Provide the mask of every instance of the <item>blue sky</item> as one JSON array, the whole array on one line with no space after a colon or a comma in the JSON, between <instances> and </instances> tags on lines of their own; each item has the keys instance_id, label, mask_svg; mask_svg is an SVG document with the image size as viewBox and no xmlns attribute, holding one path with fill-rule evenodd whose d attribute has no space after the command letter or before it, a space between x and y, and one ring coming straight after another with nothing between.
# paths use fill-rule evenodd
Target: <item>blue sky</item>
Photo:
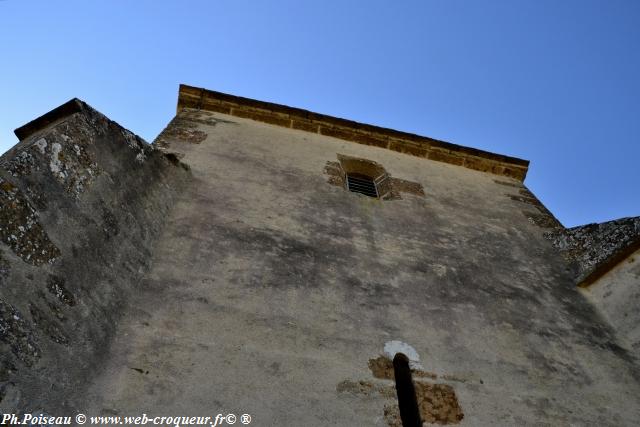
<instances>
[{"instance_id":1,"label":"blue sky","mask_svg":"<svg viewBox=\"0 0 640 427\"><path fill-rule=\"evenodd\" d=\"M17 143L12 130L71 98L78 97L151 142L174 114L179 82L425 135L464 145L531 160L526 184L567 227L640 214L640 1L504 0L338 1L178 0L0 0L0 152Z\"/></svg>"}]
</instances>

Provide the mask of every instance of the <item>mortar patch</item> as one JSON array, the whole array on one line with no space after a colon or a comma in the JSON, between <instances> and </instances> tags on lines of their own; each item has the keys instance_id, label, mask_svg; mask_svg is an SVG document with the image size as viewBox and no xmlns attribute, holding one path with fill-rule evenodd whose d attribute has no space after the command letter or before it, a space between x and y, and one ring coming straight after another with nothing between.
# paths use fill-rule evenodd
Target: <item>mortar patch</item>
<instances>
[{"instance_id":1,"label":"mortar patch","mask_svg":"<svg viewBox=\"0 0 640 427\"><path fill-rule=\"evenodd\" d=\"M369 359L368 366L375 378L393 380L395 379L393 363L388 357L382 355L374 359ZM416 377L436 379L437 378L437 374L414 368L411 371L412 375Z\"/></svg>"},{"instance_id":2,"label":"mortar patch","mask_svg":"<svg viewBox=\"0 0 640 427\"><path fill-rule=\"evenodd\" d=\"M465 417L458 402L454 389L450 386L446 384L431 384L423 382L414 382L415 389L420 413L423 422L443 424L457 424Z\"/></svg>"},{"instance_id":3,"label":"mortar patch","mask_svg":"<svg viewBox=\"0 0 640 427\"><path fill-rule=\"evenodd\" d=\"M207 133L197 129L196 123L200 120L188 117L184 112L183 114L176 116L162 132L158 137L155 142L158 146L163 147L168 146L171 140L175 140L188 143L199 144L207 138ZM211 123L205 121L205 124L212 125ZM216 123L215 119L212 119L214 124Z\"/></svg>"},{"instance_id":4,"label":"mortar patch","mask_svg":"<svg viewBox=\"0 0 640 427\"><path fill-rule=\"evenodd\" d=\"M390 385L375 384L371 382L362 380L358 381L348 380L344 380L337 385L336 389L338 393L350 393L356 395L368 396L375 395L379 395L386 398L395 398L395 388Z\"/></svg>"}]
</instances>

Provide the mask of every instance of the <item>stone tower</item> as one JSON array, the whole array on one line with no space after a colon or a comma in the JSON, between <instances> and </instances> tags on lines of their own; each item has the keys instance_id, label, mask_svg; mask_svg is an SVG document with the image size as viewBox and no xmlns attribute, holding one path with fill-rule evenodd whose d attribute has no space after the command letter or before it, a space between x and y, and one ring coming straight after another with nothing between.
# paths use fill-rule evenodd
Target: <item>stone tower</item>
<instances>
[{"instance_id":1,"label":"stone tower","mask_svg":"<svg viewBox=\"0 0 640 427\"><path fill-rule=\"evenodd\" d=\"M425 423L489 426L587 425L634 426L640 418L640 376L637 319L638 281L637 252L640 221L629 218L612 225L566 230L523 184L529 162L411 134L183 85L179 92L177 114L151 146L76 99L16 130L20 142L0 159L0 340L0 405L5 413L104 416L185 416L216 417L251 415L251 426L403 426Z\"/></svg>"}]
</instances>

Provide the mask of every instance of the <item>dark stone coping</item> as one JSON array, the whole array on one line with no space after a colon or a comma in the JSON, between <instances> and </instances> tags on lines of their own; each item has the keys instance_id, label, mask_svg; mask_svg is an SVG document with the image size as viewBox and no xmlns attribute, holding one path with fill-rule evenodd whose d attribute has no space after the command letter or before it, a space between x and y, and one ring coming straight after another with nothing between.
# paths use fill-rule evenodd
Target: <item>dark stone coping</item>
<instances>
[{"instance_id":1,"label":"dark stone coping","mask_svg":"<svg viewBox=\"0 0 640 427\"><path fill-rule=\"evenodd\" d=\"M15 135L22 141L35 133L64 118L81 111L84 107L84 103L76 98L74 98L43 115L20 127L14 130Z\"/></svg>"}]
</instances>

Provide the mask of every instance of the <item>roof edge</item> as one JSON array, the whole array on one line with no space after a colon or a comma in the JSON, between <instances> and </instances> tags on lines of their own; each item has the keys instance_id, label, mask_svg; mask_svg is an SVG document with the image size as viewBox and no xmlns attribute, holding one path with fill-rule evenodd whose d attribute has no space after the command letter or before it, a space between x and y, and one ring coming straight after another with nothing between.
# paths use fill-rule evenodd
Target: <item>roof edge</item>
<instances>
[{"instance_id":1,"label":"roof edge","mask_svg":"<svg viewBox=\"0 0 640 427\"><path fill-rule=\"evenodd\" d=\"M84 107L84 103L77 98L74 98L20 127L14 130L14 133L18 138L21 141L41 130L58 121L73 114L81 111Z\"/></svg>"},{"instance_id":2,"label":"roof edge","mask_svg":"<svg viewBox=\"0 0 640 427\"><path fill-rule=\"evenodd\" d=\"M606 274L609 272L635 252L640 249L640 237L637 237L635 240L612 255L603 262L595 267L593 270L578 280L578 287L587 288L593 284Z\"/></svg>"},{"instance_id":3,"label":"roof edge","mask_svg":"<svg viewBox=\"0 0 640 427\"><path fill-rule=\"evenodd\" d=\"M177 108L178 113L185 108L190 108L216 112L280 126L338 138L357 143L375 146L424 158L456 165L471 169L524 181L528 170L529 161L454 144L432 138L312 112L307 110L228 94L181 84L179 88Z\"/></svg>"}]
</instances>

